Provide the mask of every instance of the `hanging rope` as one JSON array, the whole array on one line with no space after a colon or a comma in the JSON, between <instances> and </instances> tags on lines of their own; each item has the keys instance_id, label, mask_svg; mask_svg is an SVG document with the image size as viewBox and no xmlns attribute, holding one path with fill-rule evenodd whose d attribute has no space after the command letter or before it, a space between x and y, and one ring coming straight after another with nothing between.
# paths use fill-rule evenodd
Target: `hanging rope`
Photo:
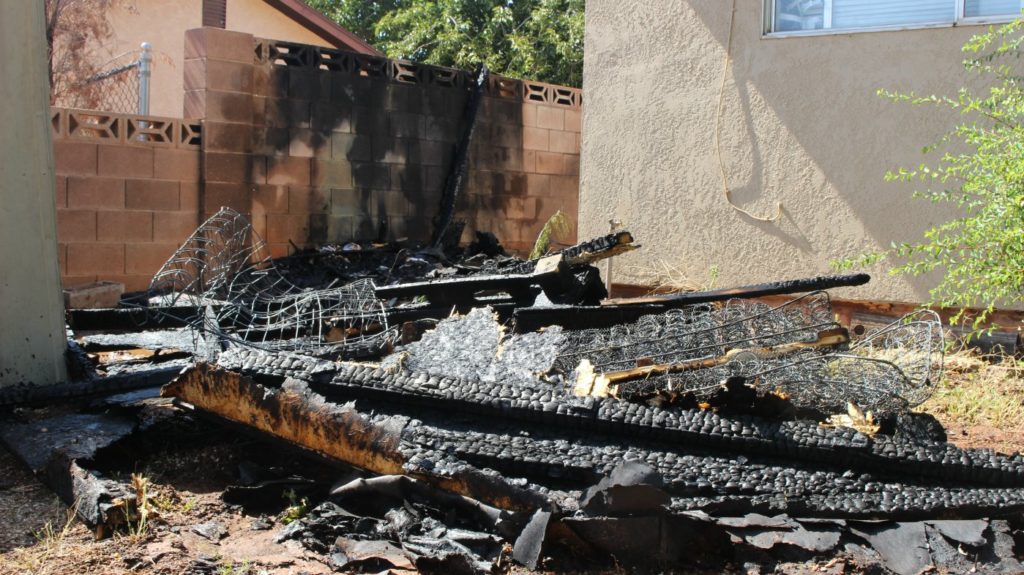
<instances>
[{"instance_id":1,"label":"hanging rope","mask_svg":"<svg viewBox=\"0 0 1024 575\"><path fill-rule=\"evenodd\" d=\"M721 148L721 119L724 100L724 93L729 70L731 63L731 51L736 9L736 0L732 0L732 8L730 14L730 21L727 39L726 55L722 75L715 121L715 142L724 196L728 204L735 210L755 220L765 222L773 222L779 220L782 214L782 203L778 201L776 213L772 216L758 216L739 206L733 202L728 182L728 178Z\"/></svg>"}]
</instances>

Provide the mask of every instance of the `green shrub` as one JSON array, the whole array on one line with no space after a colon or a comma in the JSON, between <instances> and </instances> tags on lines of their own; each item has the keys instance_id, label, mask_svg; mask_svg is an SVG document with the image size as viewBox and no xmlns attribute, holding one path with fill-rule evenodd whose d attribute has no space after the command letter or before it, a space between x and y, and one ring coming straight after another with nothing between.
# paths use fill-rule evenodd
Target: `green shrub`
<instances>
[{"instance_id":1,"label":"green shrub","mask_svg":"<svg viewBox=\"0 0 1024 575\"><path fill-rule=\"evenodd\" d=\"M887 181L916 181L925 188L914 195L935 203L951 203L959 209L958 217L927 230L919 243L893 243L890 249L832 263L839 270L868 265L888 259L897 261L890 273L920 275L937 269L945 272L939 284L930 291L930 306L983 308L981 313L969 320L961 312L952 319L953 323L964 322L976 333L996 307L1024 302L1024 90L1020 59L1024 40L1024 24L1019 20L972 37L964 46L966 72L980 77L982 89L961 88L954 96L922 96L879 90L880 95L898 102L937 106L959 115L959 123L934 145L925 148L926 153L944 150L940 159L931 166L923 164L913 169L901 169L886 174Z\"/></svg>"}]
</instances>

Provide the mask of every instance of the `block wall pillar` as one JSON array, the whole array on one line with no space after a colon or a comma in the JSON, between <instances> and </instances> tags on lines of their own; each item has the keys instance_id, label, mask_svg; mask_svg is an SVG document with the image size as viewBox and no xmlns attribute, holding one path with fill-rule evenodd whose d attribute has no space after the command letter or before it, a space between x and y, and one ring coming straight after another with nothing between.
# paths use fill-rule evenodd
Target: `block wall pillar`
<instances>
[{"instance_id":1,"label":"block wall pillar","mask_svg":"<svg viewBox=\"0 0 1024 575\"><path fill-rule=\"evenodd\" d=\"M252 214L252 200L259 184L265 182L265 163L253 154L253 119L254 37L249 34L207 27L186 31L184 74L184 117L202 119L202 142L200 162L199 214L203 220L225 206L248 216ZM256 226L258 234L263 232Z\"/></svg>"}]
</instances>

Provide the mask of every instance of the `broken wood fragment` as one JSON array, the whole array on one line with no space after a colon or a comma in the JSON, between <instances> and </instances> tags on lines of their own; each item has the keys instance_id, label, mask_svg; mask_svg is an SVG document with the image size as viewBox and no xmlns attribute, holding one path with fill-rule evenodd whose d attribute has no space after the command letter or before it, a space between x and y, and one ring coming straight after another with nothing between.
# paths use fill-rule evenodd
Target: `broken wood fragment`
<instances>
[{"instance_id":1,"label":"broken wood fragment","mask_svg":"<svg viewBox=\"0 0 1024 575\"><path fill-rule=\"evenodd\" d=\"M589 244L581 244L558 253L564 257L567 264L573 266L587 265L638 249L640 245L633 243L634 239L630 232L623 230L609 235L604 238L608 245L598 248L591 248Z\"/></svg>"},{"instance_id":2,"label":"broken wood fragment","mask_svg":"<svg viewBox=\"0 0 1024 575\"><path fill-rule=\"evenodd\" d=\"M695 304L721 302L734 299L754 299L777 294L794 294L838 287L862 285L871 278L866 274L830 276L792 280L707 291L678 293L640 297L606 299L599 305L577 305L551 308L543 307L521 307L514 309L515 329L520 332L527 332L551 325L560 325L568 329L578 330L607 328L617 325L636 322L643 316L658 314Z\"/></svg>"},{"instance_id":3,"label":"broken wood fragment","mask_svg":"<svg viewBox=\"0 0 1024 575\"><path fill-rule=\"evenodd\" d=\"M637 249L642 246L633 243L634 239L630 232L623 230L584 241L548 255L560 256L567 264L575 267L588 265L598 261ZM539 260L527 260L504 270L508 273L523 274L529 274L533 272Z\"/></svg>"}]
</instances>

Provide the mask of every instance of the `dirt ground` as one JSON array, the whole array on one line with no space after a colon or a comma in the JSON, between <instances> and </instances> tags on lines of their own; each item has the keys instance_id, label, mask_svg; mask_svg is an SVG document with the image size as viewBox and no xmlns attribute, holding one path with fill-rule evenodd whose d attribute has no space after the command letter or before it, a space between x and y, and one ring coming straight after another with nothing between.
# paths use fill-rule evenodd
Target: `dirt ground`
<instances>
[{"instance_id":1,"label":"dirt ground","mask_svg":"<svg viewBox=\"0 0 1024 575\"><path fill-rule=\"evenodd\" d=\"M307 551L296 542L274 543L291 502L282 500L275 508L261 515L222 502L223 489L237 479L238 463L246 452L266 450L259 442L225 433L223 438L205 445L166 452L139 462L120 462L117 466L124 480L133 471L149 478L153 517L144 528L98 540L82 523L69 518L70 509L26 470L14 456L0 446L0 575L106 575L136 573L146 575L208 574L217 575L310 575L333 572L327 557ZM972 356L949 359L946 380L922 409L936 416L946 426L950 441L962 447L990 447L1003 452L1024 451L1024 370L1016 362L995 367ZM762 571L755 561L726 566L726 573L770 573L827 574L876 572L859 566L855 552L819 561L783 563ZM192 530L195 526L213 523L223 528L223 537L212 540ZM510 572L522 575L527 571L514 568ZM613 569L608 573L629 573L622 569Z\"/></svg>"},{"instance_id":2,"label":"dirt ground","mask_svg":"<svg viewBox=\"0 0 1024 575\"><path fill-rule=\"evenodd\" d=\"M272 526L268 529L253 529L254 521L258 519L222 502L218 447L198 450L193 461L158 462L146 471L154 474L151 501L156 516L143 529L98 540L89 529L68 516L71 510L23 468L13 455L0 446L0 575L36 575L65 574L98 575L137 573L149 575L207 573L219 575L298 574L331 573L321 557L310 554L295 542L275 543L274 538L281 526L278 518L263 517ZM226 534L216 542L193 531L192 526L218 523ZM214 472L201 474L193 475L195 468Z\"/></svg>"}]
</instances>

